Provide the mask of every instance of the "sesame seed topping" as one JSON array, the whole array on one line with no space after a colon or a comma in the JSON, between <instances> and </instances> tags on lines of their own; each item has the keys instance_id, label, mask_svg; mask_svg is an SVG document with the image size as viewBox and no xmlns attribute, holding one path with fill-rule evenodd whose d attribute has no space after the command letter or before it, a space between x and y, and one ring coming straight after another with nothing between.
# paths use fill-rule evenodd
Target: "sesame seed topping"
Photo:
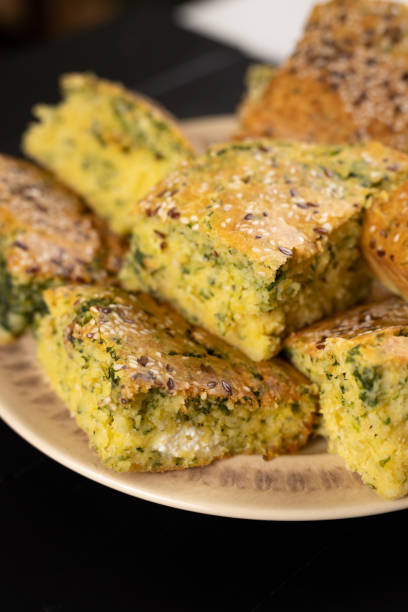
<instances>
[{"instance_id":1,"label":"sesame seed topping","mask_svg":"<svg viewBox=\"0 0 408 612\"><path fill-rule=\"evenodd\" d=\"M281 253L287 256L293 256L293 251L290 249L285 247L279 246L278 249Z\"/></svg>"},{"instance_id":2,"label":"sesame seed topping","mask_svg":"<svg viewBox=\"0 0 408 612\"><path fill-rule=\"evenodd\" d=\"M21 249L25 251L28 251L28 246L20 241L16 240L11 245Z\"/></svg>"},{"instance_id":3,"label":"sesame seed topping","mask_svg":"<svg viewBox=\"0 0 408 612\"><path fill-rule=\"evenodd\" d=\"M178 219L180 216L180 212L174 207L170 209L169 209L168 213L167 213L170 218L174 219Z\"/></svg>"},{"instance_id":4,"label":"sesame seed topping","mask_svg":"<svg viewBox=\"0 0 408 612\"><path fill-rule=\"evenodd\" d=\"M230 384L224 380L221 381L222 386L224 389L228 394L232 394L232 388Z\"/></svg>"},{"instance_id":5,"label":"sesame seed topping","mask_svg":"<svg viewBox=\"0 0 408 612\"><path fill-rule=\"evenodd\" d=\"M326 228L322 227L316 227L312 229L314 230L313 231L318 234L322 235L326 235L328 234L328 230Z\"/></svg>"}]
</instances>

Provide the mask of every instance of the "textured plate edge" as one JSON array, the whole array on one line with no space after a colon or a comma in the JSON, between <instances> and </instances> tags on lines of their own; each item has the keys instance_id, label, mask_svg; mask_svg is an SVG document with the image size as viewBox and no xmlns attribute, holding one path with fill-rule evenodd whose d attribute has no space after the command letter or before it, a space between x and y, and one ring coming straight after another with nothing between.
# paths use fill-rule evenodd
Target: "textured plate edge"
<instances>
[{"instance_id":1,"label":"textured plate edge","mask_svg":"<svg viewBox=\"0 0 408 612\"><path fill-rule=\"evenodd\" d=\"M8 426L30 444L61 465L97 483L126 494L147 501L174 508L208 515L240 519L270 521L282 521L289 522L333 520L364 517L392 512L408 508L408 499L389 501L379 499L371 504L369 509L356 510L355 506L343 507L337 511L331 507L325 510L317 511L313 509L301 509L297 510L287 509L280 511L275 508L270 511L260 510L232 508L226 509L224 504L219 504L208 502L204 507L202 503L179 501L165 495L148 493L137 486L130 486L115 479L115 473L111 476L85 466L82 460L74 460L44 437L34 432L25 423L23 419L17 417L5 407L3 402L0 398L0 416Z\"/></svg>"}]
</instances>

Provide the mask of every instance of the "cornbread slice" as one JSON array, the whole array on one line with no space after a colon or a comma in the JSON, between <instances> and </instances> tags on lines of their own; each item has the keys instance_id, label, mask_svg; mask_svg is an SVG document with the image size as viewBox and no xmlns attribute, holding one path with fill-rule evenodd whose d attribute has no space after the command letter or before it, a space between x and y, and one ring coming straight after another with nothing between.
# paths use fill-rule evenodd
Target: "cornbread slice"
<instances>
[{"instance_id":1,"label":"cornbread slice","mask_svg":"<svg viewBox=\"0 0 408 612\"><path fill-rule=\"evenodd\" d=\"M286 350L293 364L320 386L320 403L325 428L329 437L330 451L336 452L344 458L349 468L361 475L365 483L375 488L379 494L387 498L397 498L408 494L408 304L397 298L392 297L384 301L358 307L290 336L286 342Z\"/></svg>"},{"instance_id":2,"label":"cornbread slice","mask_svg":"<svg viewBox=\"0 0 408 612\"><path fill-rule=\"evenodd\" d=\"M389 199L378 202L366 213L362 236L362 250L374 273L393 293L397 293L408 300L408 235L407 230L408 208L408 181L393 192Z\"/></svg>"},{"instance_id":3,"label":"cornbread slice","mask_svg":"<svg viewBox=\"0 0 408 612\"><path fill-rule=\"evenodd\" d=\"M34 111L39 121L31 126L25 134L23 146L27 154L53 172L82 196L95 211L107 220L111 227L119 233L127 233L130 229L129 212L137 200L146 195L148 190L182 160L191 158L193 154L192 148L169 116L143 98L135 95L119 85L100 79L88 74L69 74L62 77L61 82L63 100L58 106L37 106Z\"/></svg>"},{"instance_id":4,"label":"cornbread slice","mask_svg":"<svg viewBox=\"0 0 408 612\"><path fill-rule=\"evenodd\" d=\"M408 150L408 115L406 111L406 102L408 95L408 8L401 3L371 0L335 0L315 5L307 22L305 30L292 55L269 79L260 95L253 95L253 84L258 87L257 80L250 80L250 89L240 108L242 131L247 135L290 139L329 143L347 143L372 139L402 150Z\"/></svg>"},{"instance_id":5,"label":"cornbread slice","mask_svg":"<svg viewBox=\"0 0 408 612\"><path fill-rule=\"evenodd\" d=\"M60 185L45 172L27 162L0 155L0 343L7 342L20 333L31 323L36 312L45 309L41 294L45 287L66 282L106 282L118 272L123 248L119 241L98 221L85 211L82 203L75 195Z\"/></svg>"},{"instance_id":6,"label":"cornbread slice","mask_svg":"<svg viewBox=\"0 0 408 612\"><path fill-rule=\"evenodd\" d=\"M43 318L38 331L38 357L54 389L66 403L105 465L119 471L161 471L207 464L218 458L238 453L262 454L268 459L282 453L293 452L306 442L314 423L316 404L313 388L303 376L286 363L278 360L256 364L249 361L244 355L200 329L191 326L175 312L146 295L132 296L118 290L106 288L69 286L46 290L45 298L50 314Z\"/></svg>"},{"instance_id":7,"label":"cornbread slice","mask_svg":"<svg viewBox=\"0 0 408 612\"><path fill-rule=\"evenodd\" d=\"M130 251L120 277L125 288L146 290L172 302L189 320L224 338L255 360L267 359L278 352L284 335L354 303L365 295L370 277L359 248L363 208L375 198L388 198L388 191L408 177L408 156L378 144L339 146L299 144L259 140L216 145L200 158L175 170L135 207Z\"/></svg>"}]
</instances>

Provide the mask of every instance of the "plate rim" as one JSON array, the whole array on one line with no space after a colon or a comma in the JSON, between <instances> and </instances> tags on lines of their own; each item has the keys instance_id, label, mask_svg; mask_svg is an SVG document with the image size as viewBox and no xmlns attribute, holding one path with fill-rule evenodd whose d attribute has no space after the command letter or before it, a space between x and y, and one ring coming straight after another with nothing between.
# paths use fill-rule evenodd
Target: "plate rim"
<instances>
[{"instance_id":1,"label":"plate rim","mask_svg":"<svg viewBox=\"0 0 408 612\"><path fill-rule=\"evenodd\" d=\"M401 500L386 500L379 498L371 503L369 507L365 507L358 511L354 505L346 506L336 509L331 506L325 509L317 510L315 508L285 509L280 510L276 508L269 510L262 509L257 512L255 508L250 511L244 507L230 506L228 510L224 504L208 501L206 505L173 498L161 493L156 494L146 491L138 485L130 486L115 478L117 472L107 473L101 472L86 465L82 459L74 459L45 437L32 429L26 424L23 418L13 413L0 397L0 416L8 426L30 444L50 458L72 471L97 483L118 491L143 500L174 508L208 515L239 519L253 520L295 522L348 519L387 513L402 510L408 508L408 497Z\"/></svg>"}]
</instances>

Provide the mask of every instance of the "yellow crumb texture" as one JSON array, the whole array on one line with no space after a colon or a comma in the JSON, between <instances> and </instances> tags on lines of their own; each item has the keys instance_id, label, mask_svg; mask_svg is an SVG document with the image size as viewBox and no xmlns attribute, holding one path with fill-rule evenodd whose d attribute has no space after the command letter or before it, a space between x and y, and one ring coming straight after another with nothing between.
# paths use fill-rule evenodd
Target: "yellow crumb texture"
<instances>
[{"instance_id":1,"label":"yellow crumb texture","mask_svg":"<svg viewBox=\"0 0 408 612\"><path fill-rule=\"evenodd\" d=\"M376 489L379 494L386 498L398 498L408 494L408 304L397 298L390 298L384 301L361 306L291 336L286 343L286 350L293 364L320 386L321 397L320 403L325 429L329 437L330 450L342 456L350 469L359 473L366 484Z\"/></svg>"},{"instance_id":2,"label":"yellow crumb texture","mask_svg":"<svg viewBox=\"0 0 408 612\"><path fill-rule=\"evenodd\" d=\"M139 203L132 214L131 248L121 274L123 286L130 290L140 289L151 292L169 301L191 321L204 327L244 351L251 359L262 360L279 353L284 335L355 303L365 295L371 280L359 247L363 210L376 200L387 199L390 190L408 177L408 156L376 143L351 146L331 146L261 140L219 144L199 158L174 170Z\"/></svg>"},{"instance_id":3,"label":"yellow crumb texture","mask_svg":"<svg viewBox=\"0 0 408 612\"><path fill-rule=\"evenodd\" d=\"M174 166L193 155L193 150L171 118L153 104L118 85L87 74L68 74L61 79L63 101L54 107L41 105L34 110L38 121L30 126L24 137L23 145L27 154L52 171L84 198L95 211L106 219L114 230L120 233L127 233L129 229L129 212L137 201Z\"/></svg>"},{"instance_id":4,"label":"yellow crumb texture","mask_svg":"<svg viewBox=\"0 0 408 612\"><path fill-rule=\"evenodd\" d=\"M260 454L267 458L296 450L306 442L314 426L316 410L315 386L285 361L277 360L255 364L241 353L203 330L190 325L166 305L160 304L148 295L133 296L112 288L75 286L46 290L45 299L50 314L44 317L37 332L39 360L53 388L65 402L106 466L119 471L163 471L208 464L215 459L239 453Z\"/></svg>"}]
</instances>

